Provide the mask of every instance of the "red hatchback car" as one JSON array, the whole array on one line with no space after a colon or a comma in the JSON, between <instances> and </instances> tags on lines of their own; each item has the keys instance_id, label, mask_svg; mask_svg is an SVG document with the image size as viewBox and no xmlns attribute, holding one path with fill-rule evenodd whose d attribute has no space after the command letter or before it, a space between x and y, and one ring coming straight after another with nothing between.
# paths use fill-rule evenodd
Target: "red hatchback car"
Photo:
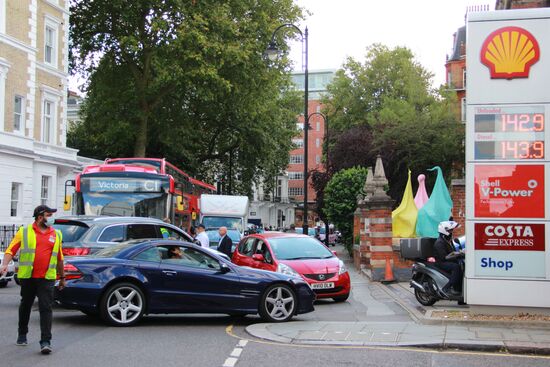
<instances>
[{"instance_id":1,"label":"red hatchback car","mask_svg":"<svg viewBox=\"0 0 550 367\"><path fill-rule=\"evenodd\" d=\"M348 299L351 288L349 274L343 262L324 245L314 238L304 235L287 233L269 232L270 233L255 234L243 238L233 253L232 260L237 265L267 270L300 277L307 281L316 294L318 298L332 298L337 302L343 302Z\"/></svg>"}]
</instances>

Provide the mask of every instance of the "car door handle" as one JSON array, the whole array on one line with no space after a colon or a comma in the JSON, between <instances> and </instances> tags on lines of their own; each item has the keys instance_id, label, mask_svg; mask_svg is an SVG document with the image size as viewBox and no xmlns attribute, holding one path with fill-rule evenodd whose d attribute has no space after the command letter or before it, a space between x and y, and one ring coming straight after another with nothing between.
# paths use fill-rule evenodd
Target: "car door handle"
<instances>
[{"instance_id":1,"label":"car door handle","mask_svg":"<svg viewBox=\"0 0 550 367\"><path fill-rule=\"evenodd\" d=\"M166 275L170 276L174 276L178 273L175 271L165 270L161 271Z\"/></svg>"}]
</instances>

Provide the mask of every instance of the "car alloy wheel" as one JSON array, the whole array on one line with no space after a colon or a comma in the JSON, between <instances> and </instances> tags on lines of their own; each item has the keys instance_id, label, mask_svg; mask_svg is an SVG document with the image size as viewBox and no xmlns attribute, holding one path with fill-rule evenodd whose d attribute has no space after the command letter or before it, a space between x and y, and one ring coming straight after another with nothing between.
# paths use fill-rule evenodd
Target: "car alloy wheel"
<instances>
[{"instance_id":1,"label":"car alloy wheel","mask_svg":"<svg viewBox=\"0 0 550 367\"><path fill-rule=\"evenodd\" d=\"M276 284L269 287L263 294L260 310L260 314L266 321L273 322L282 322L290 320L294 314L296 309L296 296L293 290L289 286L282 284Z\"/></svg>"},{"instance_id":2,"label":"car alloy wheel","mask_svg":"<svg viewBox=\"0 0 550 367\"><path fill-rule=\"evenodd\" d=\"M108 322L117 326L129 326L139 321L144 312L145 298L141 290L136 285L129 283L119 283L110 287L103 297L101 305L101 316Z\"/></svg>"}]
</instances>

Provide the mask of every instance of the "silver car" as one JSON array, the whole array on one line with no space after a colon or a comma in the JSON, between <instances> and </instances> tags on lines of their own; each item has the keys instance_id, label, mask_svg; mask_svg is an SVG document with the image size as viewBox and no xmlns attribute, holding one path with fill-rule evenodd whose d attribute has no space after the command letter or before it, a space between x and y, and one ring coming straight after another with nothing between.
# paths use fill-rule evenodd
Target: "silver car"
<instances>
[{"instance_id":1,"label":"silver car","mask_svg":"<svg viewBox=\"0 0 550 367\"><path fill-rule=\"evenodd\" d=\"M67 216L55 219L54 228L61 231L63 236L63 254L67 256L79 256L92 254L99 250L113 245L122 242L134 239L164 238L189 242L193 243L193 239L183 230L175 226L154 218L132 217L79 216Z\"/></svg>"},{"instance_id":2,"label":"silver car","mask_svg":"<svg viewBox=\"0 0 550 367\"><path fill-rule=\"evenodd\" d=\"M12 259L8 265L8 270L6 274L2 276L0 276L0 288L3 288L7 286L8 282L14 279L15 271L15 264L13 260ZM2 263L4 256L4 252L0 252L0 263Z\"/></svg>"}]
</instances>

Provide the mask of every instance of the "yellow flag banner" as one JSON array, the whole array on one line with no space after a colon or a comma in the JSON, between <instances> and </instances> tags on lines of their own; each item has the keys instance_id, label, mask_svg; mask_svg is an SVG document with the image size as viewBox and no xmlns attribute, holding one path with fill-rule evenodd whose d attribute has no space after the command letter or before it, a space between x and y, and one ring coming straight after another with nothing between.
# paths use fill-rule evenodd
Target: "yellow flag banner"
<instances>
[{"instance_id":1,"label":"yellow flag banner","mask_svg":"<svg viewBox=\"0 0 550 367\"><path fill-rule=\"evenodd\" d=\"M409 169L408 174L408 179L401 203L392 213L392 223L393 237L409 238L416 237L416 223L418 214L418 210L415 204L413 194L411 179L411 172Z\"/></svg>"}]
</instances>

